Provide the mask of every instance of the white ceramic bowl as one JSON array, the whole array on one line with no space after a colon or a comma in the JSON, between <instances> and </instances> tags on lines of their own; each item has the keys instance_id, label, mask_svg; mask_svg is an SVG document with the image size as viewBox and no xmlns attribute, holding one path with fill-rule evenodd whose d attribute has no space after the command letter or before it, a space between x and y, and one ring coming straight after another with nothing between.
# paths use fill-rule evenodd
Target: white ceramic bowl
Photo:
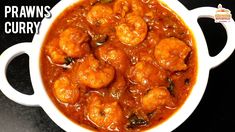
<instances>
[{"instance_id":1,"label":"white ceramic bowl","mask_svg":"<svg viewBox=\"0 0 235 132\"><path fill-rule=\"evenodd\" d=\"M66 8L80 0L62 0L55 5L51 11L52 15L51 19L43 19L39 32L39 33L34 36L33 42L29 42L17 44L4 51L0 57L0 77L1 91L10 99L20 104L28 106L41 106L51 119L59 126L63 129L70 132L77 131L90 131L82 127L81 127L70 120L59 111L48 96L44 87L41 76L40 69L40 53L41 47L48 31L53 22L57 17ZM222 23L227 33L227 42L224 48L217 56L213 57L209 56L206 42L200 27L196 20L200 17L214 18L216 8L208 7L204 7L195 9L190 11L185 8L181 3L176 0L162 0L162 2L172 9L175 13L179 15L181 18L191 30L193 32L196 44L197 51L198 67L198 75L194 86L190 94L185 102L180 109L167 120L161 124L149 130L150 131L157 131L161 132L164 131L168 132L173 130L186 120L195 109L199 103L204 93L206 87L210 69L215 67L221 63L225 60L231 55L235 48L235 37L232 36L235 34L235 24L233 20L229 21L231 22ZM30 59L30 74L33 87L34 91L34 95L26 95L19 92L12 88L8 82L6 76L6 70L11 60L24 53L28 54Z\"/></svg>"}]
</instances>

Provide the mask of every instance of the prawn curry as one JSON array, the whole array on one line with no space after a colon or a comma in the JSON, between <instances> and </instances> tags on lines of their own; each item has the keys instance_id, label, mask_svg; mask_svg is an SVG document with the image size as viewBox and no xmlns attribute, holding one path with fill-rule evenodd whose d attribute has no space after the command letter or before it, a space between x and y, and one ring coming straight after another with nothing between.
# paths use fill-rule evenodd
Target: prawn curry
<instances>
[{"instance_id":1,"label":"prawn curry","mask_svg":"<svg viewBox=\"0 0 235 132\"><path fill-rule=\"evenodd\" d=\"M86 128L97 131L137 131L146 130L158 125L166 120L180 108L189 94L195 82L197 70L196 50L192 34L188 28L180 18L173 12L157 0L83 0L64 11L53 24L48 33L41 51L41 73L44 84L49 96L54 103L69 119Z\"/></svg>"}]
</instances>

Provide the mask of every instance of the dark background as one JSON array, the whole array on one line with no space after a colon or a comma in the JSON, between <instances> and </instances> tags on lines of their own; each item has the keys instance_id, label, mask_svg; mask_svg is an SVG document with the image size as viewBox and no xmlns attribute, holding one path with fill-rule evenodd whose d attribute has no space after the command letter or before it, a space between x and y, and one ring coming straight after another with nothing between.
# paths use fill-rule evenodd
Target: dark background
<instances>
[{"instance_id":1,"label":"dark background","mask_svg":"<svg viewBox=\"0 0 235 132\"><path fill-rule=\"evenodd\" d=\"M182 125L177 128L174 132L189 131L203 131L207 132L228 131L235 131L235 95L234 91L235 87L235 52L227 61L226 61L218 67L210 71L210 75L207 87L204 95L198 107L193 113ZM28 107L17 104L7 98L0 92L0 132L47 132L56 131L54 132L62 131L45 113L40 107ZM4 5L48 5L52 7L59 1L57 0L6 0L0 0L0 54L9 47L20 42L32 42L33 34L22 35L6 34L4 32L4 25L5 21L11 21L11 19L4 19ZM19 91L26 94L32 94L33 92L30 80L28 61L28 55L22 55L11 62L8 68L7 74L10 84L16 88ZM199 23L203 30L208 44L210 55L213 56L219 53L225 45L226 39L226 32L220 24L214 24L214 21L210 19L199 19ZM216 7L220 3L226 8L230 9L233 15L233 19L235 19L235 0L178 0L181 2L189 9L205 6L211 6ZM13 19L19 21L39 21L42 19ZM0 87L3 87L1 83Z\"/></svg>"}]
</instances>

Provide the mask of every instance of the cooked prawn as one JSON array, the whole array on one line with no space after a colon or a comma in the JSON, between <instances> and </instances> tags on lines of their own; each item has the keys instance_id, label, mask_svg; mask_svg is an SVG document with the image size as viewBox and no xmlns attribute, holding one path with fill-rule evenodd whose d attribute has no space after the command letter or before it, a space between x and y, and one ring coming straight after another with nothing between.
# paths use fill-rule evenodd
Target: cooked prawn
<instances>
[{"instance_id":1,"label":"cooked prawn","mask_svg":"<svg viewBox=\"0 0 235 132\"><path fill-rule=\"evenodd\" d=\"M97 4L96 5L92 7L90 11L88 12L87 17L86 16L88 22L95 25L101 25L109 23L112 19L113 13L112 7L111 9L109 6Z\"/></svg>"},{"instance_id":2,"label":"cooked prawn","mask_svg":"<svg viewBox=\"0 0 235 132\"><path fill-rule=\"evenodd\" d=\"M78 68L77 72L78 80L80 83L92 88L101 88L106 86L113 80L115 72L114 68L110 65L105 63L100 62L96 59L95 59L93 55L90 55L85 58L84 62L81 63Z\"/></svg>"},{"instance_id":3,"label":"cooked prawn","mask_svg":"<svg viewBox=\"0 0 235 132\"><path fill-rule=\"evenodd\" d=\"M129 76L130 80L138 84L145 85L143 86L149 85L153 85L160 84L164 82L166 78L166 73L162 70L149 63L144 61L140 61L135 65L131 67L128 73L128 78Z\"/></svg>"},{"instance_id":4,"label":"cooked prawn","mask_svg":"<svg viewBox=\"0 0 235 132\"><path fill-rule=\"evenodd\" d=\"M127 55L126 54L123 50L116 48L109 44L104 44L106 45L101 46L97 49L97 53L96 51L98 57L103 60L107 62L112 65L116 69L122 72L123 73L125 73L126 69L128 69L128 66L130 62Z\"/></svg>"},{"instance_id":5,"label":"cooked prawn","mask_svg":"<svg viewBox=\"0 0 235 132\"><path fill-rule=\"evenodd\" d=\"M144 109L145 110L150 112L154 110L158 107L166 105L165 106L169 105L171 108L174 104L173 102L170 94L166 87L154 87L154 88L150 90L141 98L141 102Z\"/></svg>"},{"instance_id":6,"label":"cooked prawn","mask_svg":"<svg viewBox=\"0 0 235 132\"><path fill-rule=\"evenodd\" d=\"M120 15L121 17L125 17L126 14L131 12L132 13L137 14L135 15L143 16L143 8L141 4L138 0L117 0L114 4L113 11L114 9L114 13Z\"/></svg>"},{"instance_id":7,"label":"cooked prawn","mask_svg":"<svg viewBox=\"0 0 235 132\"><path fill-rule=\"evenodd\" d=\"M58 44L59 42L57 38L55 39L54 39L47 44L49 45L46 45L45 50L46 53L50 58L52 62L57 64L61 64L65 63L66 54L59 48L59 44Z\"/></svg>"},{"instance_id":8,"label":"cooked prawn","mask_svg":"<svg viewBox=\"0 0 235 132\"><path fill-rule=\"evenodd\" d=\"M62 102L65 103L75 104L78 101L79 97L79 89L76 85L71 82L68 76L64 75L60 77L54 82L53 91L54 94L57 99Z\"/></svg>"},{"instance_id":9,"label":"cooked prawn","mask_svg":"<svg viewBox=\"0 0 235 132\"><path fill-rule=\"evenodd\" d=\"M84 32L81 29L77 28L69 28L65 30L60 34L59 46L63 52L67 54L69 57L76 58L82 57L86 54L89 53L90 49L88 42L89 38L89 36Z\"/></svg>"},{"instance_id":10,"label":"cooked prawn","mask_svg":"<svg viewBox=\"0 0 235 132\"><path fill-rule=\"evenodd\" d=\"M160 41L159 43L155 48L155 53L154 51L155 57L159 65L166 69L170 71L178 71L185 70L187 69L187 65L185 63L185 58L187 57L191 50L191 48L186 44L182 41L176 38L172 37L171 38L167 38Z\"/></svg>"},{"instance_id":11,"label":"cooked prawn","mask_svg":"<svg viewBox=\"0 0 235 132\"><path fill-rule=\"evenodd\" d=\"M136 15L138 15L142 17L144 15L144 11L142 5L142 3L138 0L131 0L132 12L133 13Z\"/></svg>"},{"instance_id":12,"label":"cooked prawn","mask_svg":"<svg viewBox=\"0 0 235 132\"><path fill-rule=\"evenodd\" d=\"M88 99L87 116L89 120L99 128L104 129L111 131L117 131L118 129L118 125L121 123L123 115L122 114L122 110L118 103L119 102L109 102L105 103L102 99L102 97L96 94L91 94L89 98Z\"/></svg>"},{"instance_id":13,"label":"cooked prawn","mask_svg":"<svg viewBox=\"0 0 235 132\"><path fill-rule=\"evenodd\" d=\"M127 82L126 81L123 75L119 73L117 73L115 77L115 79L111 85L110 84L109 91L111 96L116 99L120 99L121 96L125 93L126 87Z\"/></svg>"},{"instance_id":14,"label":"cooked prawn","mask_svg":"<svg viewBox=\"0 0 235 132\"><path fill-rule=\"evenodd\" d=\"M125 22L123 22L115 27L116 29L116 34L119 39L122 43L130 46L134 46L140 43L145 39L147 32L147 25L143 19L139 16L132 14L128 14L125 19Z\"/></svg>"}]
</instances>

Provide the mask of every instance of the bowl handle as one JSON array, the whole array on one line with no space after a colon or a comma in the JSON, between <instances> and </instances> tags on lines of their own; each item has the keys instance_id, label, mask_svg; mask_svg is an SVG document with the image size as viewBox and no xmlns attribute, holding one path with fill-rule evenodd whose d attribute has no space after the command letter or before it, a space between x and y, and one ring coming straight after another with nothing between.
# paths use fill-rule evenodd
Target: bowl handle
<instances>
[{"instance_id":1,"label":"bowl handle","mask_svg":"<svg viewBox=\"0 0 235 132\"><path fill-rule=\"evenodd\" d=\"M3 52L0 56L0 86L2 93L8 97L10 99L16 102L17 103L28 106L38 106L38 102L34 92L34 95L29 95L23 94L14 89L9 83L6 76L6 71L9 63L16 57L25 53L29 55L30 54L30 50L32 50L32 43L27 42L23 43L17 44L9 48Z\"/></svg>"},{"instance_id":2,"label":"bowl handle","mask_svg":"<svg viewBox=\"0 0 235 132\"><path fill-rule=\"evenodd\" d=\"M213 57L209 56L209 63L211 68L213 68L219 65L227 59L233 52L235 48L235 36L234 38L235 32L235 23L233 19L231 18L229 22L219 22L222 24L226 31L227 35L227 41L225 46L221 52L217 55ZM198 8L191 10L191 13L197 18L210 18L215 19L215 15L217 8L211 7L202 7Z\"/></svg>"}]
</instances>

